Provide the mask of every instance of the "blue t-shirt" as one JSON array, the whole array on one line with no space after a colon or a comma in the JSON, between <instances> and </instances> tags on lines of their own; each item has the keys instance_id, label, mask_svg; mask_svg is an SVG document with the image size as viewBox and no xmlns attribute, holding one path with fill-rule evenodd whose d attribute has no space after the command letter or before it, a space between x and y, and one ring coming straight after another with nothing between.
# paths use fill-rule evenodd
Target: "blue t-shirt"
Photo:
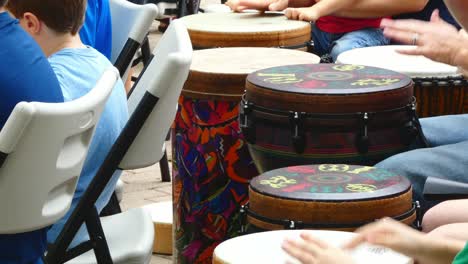
<instances>
[{"instance_id":1,"label":"blue t-shirt","mask_svg":"<svg viewBox=\"0 0 468 264\"><path fill-rule=\"evenodd\" d=\"M103 54L109 59L111 58L112 42L112 31L111 16L109 4L109 0L88 0L84 24L80 30L79 34L81 39L83 43L92 47L93 47Z\"/></svg>"},{"instance_id":2,"label":"blue t-shirt","mask_svg":"<svg viewBox=\"0 0 468 264\"><path fill-rule=\"evenodd\" d=\"M54 73L40 48L32 38L19 27L17 20L10 17L8 13L4 12L0 14L0 56L3 60L0 64L0 129L3 127L16 104L21 101L58 102L63 102L63 96L59 85ZM46 249L46 231L43 229L37 231L11 235L0 235L0 263L5 264L41 263L40 258Z\"/></svg>"},{"instance_id":3,"label":"blue t-shirt","mask_svg":"<svg viewBox=\"0 0 468 264\"><path fill-rule=\"evenodd\" d=\"M405 14L397 16L396 18L404 18L402 19L410 18L422 20L429 21L432 13L435 9L439 9L441 18L444 20L460 29L460 27L448 10L443 0L430 0L422 11L414 13Z\"/></svg>"},{"instance_id":4,"label":"blue t-shirt","mask_svg":"<svg viewBox=\"0 0 468 264\"><path fill-rule=\"evenodd\" d=\"M79 200L92 180L107 154L126 123L128 118L126 95L122 81L119 80L106 104L92 140L84 166L77 185L71 208L75 208ZM82 96L89 92L94 86L104 71L112 66L108 59L92 47L84 48L71 48L63 49L49 57L49 61L56 74L62 88L65 101L73 100ZM118 171L114 175L111 181L99 198L96 205L99 211L106 205L110 198L120 175L122 171ZM47 238L50 243L54 242L70 214L71 209L65 217L60 220L48 231ZM83 241L85 233L83 230L76 236L79 241ZM79 242L73 242L72 246L76 245Z\"/></svg>"}]
</instances>

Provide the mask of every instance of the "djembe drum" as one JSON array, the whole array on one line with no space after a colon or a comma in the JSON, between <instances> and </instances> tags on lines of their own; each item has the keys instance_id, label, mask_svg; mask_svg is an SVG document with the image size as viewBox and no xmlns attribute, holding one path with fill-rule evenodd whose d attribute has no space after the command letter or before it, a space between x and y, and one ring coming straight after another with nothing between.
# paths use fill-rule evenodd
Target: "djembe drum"
<instances>
[{"instance_id":1,"label":"djembe drum","mask_svg":"<svg viewBox=\"0 0 468 264\"><path fill-rule=\"evenodd\" d=\"M287 167L266 172L255 178L250 182L249 193L249 203L243 209L243 226L242 231L254 232L259 231L285 229L327 229L352 231L359 227L384 217L391 217L397 220L410 225L416 221L416 207L412 202L412 189L409 180L402 176L385 170L367 166L357 166L341 164L319 164Z\"/></svg>"},{"instance_id":2,"label":"djembe drum","mask_svg":"<svg viewBox=\"0 0 468 264\"><path fill-rule=\"evenodd\" d=\"M306 49L311 37L311 27L309 23L303 21L289 20L281 13L251 13L208 13L192 15L181 18L181 19L187 27L194 49L198 49L220 47L280 47L296 49L301 48Z\"/></svg>"},{"instance_id":3,"label":"djembe drum","mask_svg":"<svg viewBox=\"0 0 468 264\"><path fill-rule=\"evenodd\" d=\"M407 150L408 144L412 143L418 135L423 138L418 120L415 114L415 102L413 96L413 83L409 76L379 68L351 65L317 64L315 65L288 65L260 70L248 75L246 83L246 92L241 104L240 120L243 133L249 145L249 150L260 172L293 165L328 163L336 163L372 165L392 155Z\"/></svg>"},{"instance_id":4,"label":"djembe drum","mask_svg":"<svg viewBox=\"0 0 468 264\"><path fill-rule=\"evenodd\" d=\"M253 264L266 263L270 264L301 263L286 254L281 247L282 243L286 238L293 239L298 239L303 230L281 230L279 231L273 231L251 234L234 238L226 241L217 246L214 252L213 264ZM353 263L360 264L412 264L413 260L387 248L366 244L363 245L350 252ZM337 247L341 246L352 239L356 234L350 232L311 230L312 235L330 245Z\"/></svg>"},{"instance_id":5,"label":"djembe drum","mask_svg":"<svg viewBox=\"0 0 468 264\"><path fill-rule=\"evenodd\" d=\"M351 50L340 54L337 59L337 63L354 64L379 67L399 72L406 74L412 77L415 84L414 93L418 101L417 110L419 117L426 117L440 115L468 113L468 84L457 70L457 68L446 64L436 62L422 56L413 56L401 54L395 51L398 49L411 49L415 46L396 46L387 46L369 47Z\"/></svg>"},{"instance_id":6,"label":"djembe drum","mask_svg":"<svg viewBox=\"0 0 468 264\"><path fill-rule=\"evenodd\" d=\"M236 235L239 229L238 212L241 205L248 201L248 181L258 174L240 130L238 121L239 105L244 88L246 76L253 71L270 66L292 63L319 63L319 58L312 54L294 50L266 48L221 48L194 51L190 72L179 101L179 105L172 131L174 217L175 245L174 259L178 262L187 263L204 263L211 262L212 251L217 244Z\"/></svg>"}]
</instances>

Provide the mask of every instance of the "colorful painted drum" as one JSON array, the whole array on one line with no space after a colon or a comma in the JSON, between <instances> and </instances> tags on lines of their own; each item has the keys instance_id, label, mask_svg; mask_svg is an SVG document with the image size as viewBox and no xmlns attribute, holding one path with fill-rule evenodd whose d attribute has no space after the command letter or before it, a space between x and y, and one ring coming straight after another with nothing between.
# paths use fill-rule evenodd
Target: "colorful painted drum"
<instances>
[{"instance_id":1,"label":"colorful painted drum","mask_svg":"<svg viewBox=\"0 0 468 264\"><path fill-rule=\"evenodd\" d=\"M289 20L281 13L268 13L249 12L245 13L205 13L186 16L181 19L187 27L194 49L198 49L220 47L282 47L295 49L298 48L305 48L309 42L311 37L311 26L308 22L293 20Z\"/></svg>"},{"instance_id":2,"label":"colorful painted drum","mask_svg":"<svg viewBox=\"0 0 468 264\"><path fill-rule=\"evenodd\" d=\"M415 46L396 46L386 46L370 47L351 50L340 54L337 60L337 63L365 65L384 68L406 74L412 77L415 83L414 94L418 101L417 110L419 116L424 117L442 115L468 113L468 85L459 72L456 67L433 61L423 56L413 56L401 54L395 51L398 49L413 49Z\"/></svg>"},{"instance_id":3,"label":"colorful painted drum","mask_svg":"<svg viewBox=\"0 0 468 264\"><path fill-rule=\"evenodd\" d=\"M352 231L361 226L384 217L390 217L410 225L416 221L416 207L412 202L412 189L409 180L402 176L385 170L367 166L357 166L341 164L319 164L288 167L274 170L261 174L250 182L249 194L250 200L248 205L244 207L245 215L244 224L248 223L251 231L257 231L287 229L327 229Z\"/></svg>"},{"instance_id":4,"label":"colorful painted drum","mask_svg":"<svg viewBox=\"0 0 468 264\"><path fill-rule=\"evenodd\" d=\"M240 130L238 121L239 105L245 84L245 78L249 73L262 68L291 63L319 63L319 58L312 54L293 50L266 48L220 48L194 51L189 77L179 100L179 105L172 131L173 177L175 249L174 256L176 263L210 263L213 251L216 245L229 238L237 235L239 228L239 207L248 201L248 181L258 174Z\"/></svg>"},{"instance_id":5,"label":"colorful painted drum","mask_svg":"<svg viewBox=\"0 0 468 264\"><path fill-rule=\"evenodd\" d=\"M281 245L286 238L293 239L298 239L303 230L281 230L279 231L271 231L246 235L234 238L226 241L217 246L214 252L213 264L258 264L262 263L275 264L293 263L295 264L300 262L289 256L282 250ZM368 244L364 244L350 252L353 263L360 264L414 264L413 260L387 248ZM356 234L351 232L335 231L309 230L312 235L317 238L332 246L339 247L351 240Z\"/></svg>"},{"instance_id":6,"label":"colorful painted drum","mask_svg":"<svg viewBox=\"0 0 468 264\"><path fill-rule=\"evenodd\" d=\"M246 92L241 104L241 126L245 137L249 144L249 150L260 172L295 165L327 163L336 163L372 165L392 155L407 150L409 144L413 142L418 134L422 136L418 120L415 115L412 80L406 75L379 68L351 65L316 64L282 66L265 69L249 74L246 83Z\"/></svg>"}]
</instances>

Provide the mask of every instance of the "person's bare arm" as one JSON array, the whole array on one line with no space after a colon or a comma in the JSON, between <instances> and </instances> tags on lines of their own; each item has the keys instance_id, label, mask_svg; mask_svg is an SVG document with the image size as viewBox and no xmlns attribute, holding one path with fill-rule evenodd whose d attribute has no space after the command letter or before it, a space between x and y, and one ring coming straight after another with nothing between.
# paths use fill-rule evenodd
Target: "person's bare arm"
<instances>
[{"instance_id":1,"label":"person's bare arm","mask_svg":"<svg viewBox=\"0 0 468 264\"><path fill-rule=\"evenodd\" d=\"M450 12L461 26L465 29L468 29L468 1L464 0L444 0Z\"/></svg>"},{"instance_id":2,"label":"person's bare arm","mask_svg":"<svg viewBox=\"0 0 468 264\"><path fill-rule=\"evenodd\" d=\"M290 8L286 9L285 15L291 19L299 20L310 21L314 22L321 17L330 15L340 10L351 7L362 0L318 0L317 3L309 7L297 8Z\"/></svg>"},{"instance_id":3,"label":"person's bare arm","mask_svg":"<svg viewBox=\"0 0 468 264\"><path fill-rule=\"evenodd\" d=\"M422 10L427 4L428 0L360 0L348 8L346 8L335 13L334 15L353 18L366 18L383 17L395 15L405 13L417 12Z\"/></svg>"}]
</instances>

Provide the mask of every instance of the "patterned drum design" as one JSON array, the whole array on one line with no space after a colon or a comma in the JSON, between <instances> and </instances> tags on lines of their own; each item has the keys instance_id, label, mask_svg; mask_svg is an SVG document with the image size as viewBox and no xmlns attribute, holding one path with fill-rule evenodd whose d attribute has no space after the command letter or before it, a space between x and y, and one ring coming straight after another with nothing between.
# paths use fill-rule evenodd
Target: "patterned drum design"
<instances>
[{"instance_id":1,"label":"patterned drum design","mask_svg":"<svg viewBox=\"0 0 468 264\"><path fill-rule=\"evenodd\" d=\"M187 16L181 18L188 30L194 49L199 49L219 47L280 47L297 48L306 47L306 43L310 42L311 32L311 26L308 22L293 20L289 20L281 13L270 13L245 12L241 13L204 13Z\"/></svg>"},{"instance_id":2,"label":"patterned drum design","mask_svg":"<svg viewBox=\"0 0 468 264\"><path fill-rule=\"evenodd\" d=\"M216 245L229 238L236 236L240 228L239 213L240 206L248 202L248 184L250 179L259 175L249 153L247 145L240 130L238 121L239 105L244 88L245 78L249 73L262 68L289 63L318 63L319 58L315 55L293 50L265 48L220 48L200 50L194 52L190 73L179 100L179 105L172 131L173 177L175 249L174 256L175 263L211 263L212 254Z\"/></svg>"},{"instance_id":3,"label":"patterned drum design","mask_svg":"<svg viewBox=\"0 0 468 264\"><path fill-rule=\"evenodd\" d=\"M419 130L419 123L414 113L413 83L408 76L384 69L354 65L316 64L318 65L293 65L264 69L250 74L247 79L245 96L241 104L241 126L249 144L249 149L259 171L263 172L277 168L295 165L325 163L343 163L371 165L387 157L407 149L407 144L414 141L415 135Z\"/></svg>"},{"instance_id":4,"label":"patterned drum design","mask_svg":"<svg viewBox=\"0 0 468 264\"><path fill-rule=\"evenodd\" d=\"M247 217L249 223L263 230L283 229L286 227L320 229L351 230L368 223L384 217L393 217L400 221L410 224L416 219L416 213L412 203L412 192L410 182L404 177L388 171L368 166L357 166L341 164L320 164L288 167L267 172L253 179L250 184L249 194L250 199Z\"/></svg>"},{"instance_id":5,"label":"patterned drum design","mask_svg":"<svg viewBox=\"0 0 468 264\"><path fill-rule=\"evenodd\" d=\"M458 71L457 67L433 61L423 56L416 56L406 55L396 52L396 50L407 49L413 49L414 46L389 45L385 46L369 47L351 50L340 54L337 59L337 63L352 64L357 64L384 68L406 74L413 78L415 83L414 94L418 101L417 110L419 117L425 117L441 115L468 113L468 84Z\"/></svg>"}]
</instances>

